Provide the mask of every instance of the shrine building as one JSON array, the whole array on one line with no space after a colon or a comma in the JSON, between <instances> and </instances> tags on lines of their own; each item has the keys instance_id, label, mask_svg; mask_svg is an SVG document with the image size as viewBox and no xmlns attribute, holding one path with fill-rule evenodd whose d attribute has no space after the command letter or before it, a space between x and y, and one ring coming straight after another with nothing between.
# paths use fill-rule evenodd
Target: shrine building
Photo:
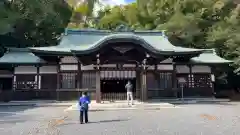
<instances>
[{"instance_id":1,"label":"shrine building","mask_svg":"<svg viewBox=\"0 0 240 135\"><path fill-rule=\"evenodd\" d=\"M180 89L178 79L181 78L185 79L184 90L184 97L212 97L214 92L214 84L215 78L213 72L214 67L223 64L227 64L231 62L220 57L216 54L214 49L198 49L175 46L171 44L162 31L114 31L116 32L101 30L71 30L67 29L62 37L58 46L22 48L7 48L6 52L0 59L0 88L3 93L7 92L10 100L28 100L33 99L70 100L77 99L83 91L87 91L91 96L91 98L99 102L106 100L126 100L126 94L125 85L129 79L134 86L134 98L143 101L150 99L173 98L179 98ZM0 100L4 98L4 94L1 95Z\"/></svg>"}]
</instances>

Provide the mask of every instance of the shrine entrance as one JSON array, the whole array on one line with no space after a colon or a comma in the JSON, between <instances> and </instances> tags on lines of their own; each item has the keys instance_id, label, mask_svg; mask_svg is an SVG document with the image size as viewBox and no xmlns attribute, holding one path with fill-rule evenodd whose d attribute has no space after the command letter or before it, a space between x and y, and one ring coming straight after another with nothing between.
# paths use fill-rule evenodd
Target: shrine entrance
<instances>
[{"instance_id":1,"label":"shrine entrance","mask_svg":"<svg viewBox=\"0 0 240 135\"><path fill-rule=\"evenodd\" d=\"M146 79L147 65L153 65L167 58L168 56L161 55L157 55L145 46L143 41L131 38L115 38L113 39L109 39L99 45L99 48L94 49L87 53L85 52L76 52L76 55L80 61L86 65L91 65L91 64L95 65L94 69L96 72L96 95L95 93L96 100L99 104L102 101L107 101L126 100L127 96L125 86L129 79L133 85L133 93L134 99L142 100L143 101L147 100L147 90Z\"/></svg>"},{"instance_id":2,"label":"shrine entrance","mask_svg":"<svg viewBox=\"0 0 240 135\"><path fill-rule=\"evenodd\" d=\"M128 81L130 81L133 85L133 89L134 97L136 97L136 75L135 71L101 71L101 97L103 101L110 101L121 100L125 100L127 99L125 86Z\"/></svg>"}]
</instances>

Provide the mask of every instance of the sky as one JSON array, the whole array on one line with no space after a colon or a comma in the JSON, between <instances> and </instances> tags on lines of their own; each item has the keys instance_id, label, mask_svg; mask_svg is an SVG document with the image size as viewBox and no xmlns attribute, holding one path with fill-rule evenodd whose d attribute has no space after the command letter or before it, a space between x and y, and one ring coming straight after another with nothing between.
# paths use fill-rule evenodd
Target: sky
<instances>
[{"instance_id":1,"label":"sky","mask_svg":"<svg viewBox=\"0 0 240 135\"><path fill-rule=\"evenodd\" d=\"M97 11L98 11L103 8L103 7L108 5L108 6L123 5L134 2L135 1L137 0L100 0L101 6L100 5L96 5L95 8L94 12L96 13L94 13L96 16Z\"/></svg>"},{"instance_id":2,"label":"sky","mask_svg":"<svg viewBox=\"0 0 240 135\"><path fill-rule=\"evenodd\" d=\"M108 4L111 5L118 5L131 3L135 1L136 0L102 0L103 2Z\"/></svg>"},{"instance_id":3,"label":"sky","mask_svg":"<svg viewBox=\"0 0 240 135\"><path fill-rule=\"evenodd\" d=\"M135 0L125 0L126 3L131 3L137 1Z\"/></svg>"}]
</instances>

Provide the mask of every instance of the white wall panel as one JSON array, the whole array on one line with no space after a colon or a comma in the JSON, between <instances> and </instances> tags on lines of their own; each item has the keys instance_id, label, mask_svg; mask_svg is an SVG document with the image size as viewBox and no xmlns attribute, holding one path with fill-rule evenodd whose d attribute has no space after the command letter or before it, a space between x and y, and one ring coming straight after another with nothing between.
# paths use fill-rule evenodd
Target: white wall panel
<instances>
[{"instance_id":1,"label":"white wall panel","mask_svg":"<svg viewBox=\"0 0 240 135\"><path fill-rule=\"evenodd\" d=\"M17 66L19 67L15 67L14 72L16 74L36 74L37 72L37 68L34 66Z\"/></svg>"},{"instance_id":2,"label":"white wall panel","mask_svg":"<svg viewBox=\"0 0 240 135\"><path fill-rule=\"evenodd\" d=\"M44 66L40 67L40 74L52 74L55 73L53 74L57 73L57 66Z\"/></svg>"},{"instance_id":3,"label":"white wall panel","mask_svg":"<svg viewBox=\"0 0 240 135\"><path fill-rule=\"evenodd\" d=\"M134 64L123 64L123 67L136 67L136 65Z\"/></svg>"},{"instance_id":4,"label":"white wall panel","mask_svg":"<svg viewBox=\"0 0 240 135\"><path fill-rule=\"evenodd\" d=\"M81 70L93 70L94 69L94 65L83 65L85 66L81 65Z\"/></svg>"},{"instance_id":5,"label":"white wall panel","mask_svg":"<svg viewBox=\"0 0 240 135\"><path fill-rule=\"evenodd\" d=\"M153 65L147 65L148 69L147 67L147 70L154 70L155 68L155 66Z\"/></svg>"},{"instance_id":6,"label":"white wall panel","mask_svg":"<svg viewBox=\"0 0 240 135\"><path fill-rule=\"evenodd\" d=\"M184 65L176 65L176 72L179 73L190 73L190 70L188 66Z\"/></svg>"},{"instance_id":7,"label":"white wall panel","mask_svg":"<svg viewBox=\"0 0 240 135\"><path fill-rule=\"evenodd\" d=\"M61 59L61 63L78 63L77 58L72 56L66 56L62 58Z\"/></svg>"},{"instance_id":8,"label":"white wall panel","mask_svg":"<svg viewBox=\"0 0 240 135\"><path fill-rule=\"evenodd\" d=\"M60 65L60 70L78 70L78 65Z\"/></svg>"},{"instance_id":9,"label":"white wall panel","mask_svg":"<svg viewBox=\"0 0 240 135\"><path fill-rule=\"evenodd\" d=\"M160 62L161 63L172 63L172 58L167 58L169 59L166 59Z\"/></svg>"},{"instance_id":10,"label":"white wall panel","mask_svg":"<svg viewBox=\"0 0 240 135\"><path fill-rule=\"evenodd\" d=\"M162 65L158 65L157 68L159 70L173 70L173 65L169 65L171 64L165 65L166 64Z\"/></svg>"},{"instance_id":11,"label":"white wall panel","mask_svg":"<svg viewBox=\"0 0 240 135\"><path fill-rule=\"evenodd\" d=\"M105 64L101 65L101 67L116 67L118 65L114 64Z\"/></svg>"},{"instance_id":12,"label":"white wall panel","mask_svg":"<svg viewBox=\"0 0 240 135\"><path fill-rule=\"evenodd\" d=\"M207 66L203 66L195 65L196 66L192 66L192 73L211 73L211 67Z\"/></svg>"}]
</instances>

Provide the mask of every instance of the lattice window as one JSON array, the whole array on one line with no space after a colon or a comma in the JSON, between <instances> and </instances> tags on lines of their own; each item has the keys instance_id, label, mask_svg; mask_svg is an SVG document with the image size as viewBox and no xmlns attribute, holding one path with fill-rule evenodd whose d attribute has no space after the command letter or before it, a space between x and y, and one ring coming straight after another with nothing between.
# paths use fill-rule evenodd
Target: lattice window
<instances>
[{"instance_id":1,"label":"lattice window","mask_svg":"<svg viewBox=\"0 0 240 135\"><path fill-rule=\"evenodd\" d=\"M153 72L148 72L146 77L147 79L146 78L147 83L146 81L147 85L147 88L150 89L158 89L158 81L155 77Z\"/></svg>"},{"instance_id":2,"label":"lattice window","mask_svg":"<svg viewBox=\"0 0 240 135\"><path fill-rule=\"evenodd\" d=\"M83 72L82 77L82 88L85 88L92 89L96 88L96 73L94 72Z\"/></svg>"},{"instance_id":3,"label":"lattice window","mask_svg":"<svg viewBox=\"0 0 240 135\"><path fill-rule=\"evenodd\" d=\"M40 78L41 78L41 89L48 89L55 90L57 87L57 74L42 74Z\"/></svg>"},{"instance_id":4,"label":"lattice window","mask_svg":"<svg viewBox=\"0 0 240 135\"><path fill-rule=\"evenodd\" d=\"M159 79L160 83L160 87L161 89L172 88L172 73L169 73L165 72L167 73L162 73L158 74L160 75L160 81Z\"/></svg>"},{"instance_id":5,"label":"lattice window","mask_svg":"<svg viewBox=\"0 0 240 135\"><path fill-rule=\"evenodd\" d=\"M136 76L136 72L134 71L101 71L100 75L101 77L101 79L124 79L135 78Z\"/></svg>"},{"instance_id":6,"label":"lattice window","mask_svg":"<svg viewBox=\"0 0 240 135\"><path fill-rule=\"evenodd\" d=\"M18 90L29 90L38 89L37 85L36 76L37 75L16 75L15 89L16 88Z\"/></svg>"},{"instance_id":7,"label":"lattice window","mask_svg":"<svg viewBox=\"0 0 240 135\"><path fill-rule=\"evenodd\" d=\"M193 74L189 74L188 77L188 86L190 87L194 87L194 75Z\"/></svg>"},{"instance_id":8,"label":"lattice window","mask_svg":"<svg viewBox=\"0 0 240 135\"><path fill-rule=\"evenodd\" d=\"M77 82L76 75L78 74L75 73L61 73L61 88L66 89L73 89L77 88L77 84L76 86Z\"/></svg>"},{"instance_id":9,"label":"lattice window","mask_svg":"<svg viewBox=\"0 0 240 135\"><path fill-rule=\"evenodd\" d=\"M211 80L211 78L209 74L194 74L194 87L199 88L208 88L212 87Z\"/></svg>"}]
</instances>

